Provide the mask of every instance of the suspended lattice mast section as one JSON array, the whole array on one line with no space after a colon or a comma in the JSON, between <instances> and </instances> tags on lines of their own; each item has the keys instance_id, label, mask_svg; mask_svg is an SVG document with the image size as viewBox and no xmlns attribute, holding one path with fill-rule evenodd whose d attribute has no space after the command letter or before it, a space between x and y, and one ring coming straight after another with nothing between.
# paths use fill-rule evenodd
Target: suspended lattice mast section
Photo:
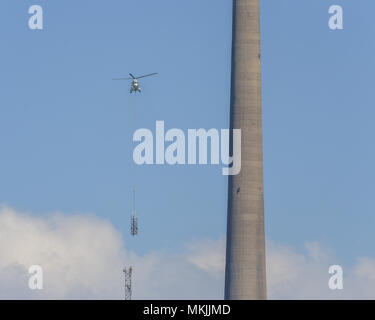
<instances>
[{"instance_id":1,"label":"suspended lattice mast section","mask_svg":"<svg viewBox=\"0 0 375 320\"><path fill-rule=\"evenodd\" d=\"M135 199L135 189L134 187L133 194L133 210L130 217L130 232L132 236L134 236L138 234L138 218L136 214Z\"/></svg>"}]
</instances>

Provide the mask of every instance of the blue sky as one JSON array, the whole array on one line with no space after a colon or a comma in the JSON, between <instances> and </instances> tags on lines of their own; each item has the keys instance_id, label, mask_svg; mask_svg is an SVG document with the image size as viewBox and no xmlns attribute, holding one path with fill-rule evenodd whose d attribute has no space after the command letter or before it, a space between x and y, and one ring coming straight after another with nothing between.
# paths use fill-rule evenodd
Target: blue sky
<instances>
[{"instance_id":1,"label":"blue sky","mask_svg":"<svg viewBox=\"0 0 375 320\"><path fill-rule=\"evenodd\" d=\"M154 250L179 252L185 243L196 239L221 237L226 231L226 204L227 178L221 175L221 166L137 166L137 209L140 221L140 235L133 240L129 235L129 217L132 207L132 171L133 97L128 94L128 83L111 81L113 77L156 72L161 74L142 81L143 91L137 98L137 126L154 130L155 120L164 120L166 128L227 128L229 121L230 50L231 38L231 0L153 1L39 1L4 0L0 22L2 45L0 65L0 203L38 215L59 211L72 214L89 212L110 220L122 233L128 246L140 254ZM268 239L301 249L306 241L318 241L333 249L339 260L351 265L358 256L373 256L374 202L374 105L373 75L375 70L373 13L375 9L374 1L324 0L315 1L285 0L263 0L262 5L262 41L264 160L266 234ZM44 29L39 31L28 30L28 6L39 3L44 8ZM338 3L344 8L344 31L331 31L328 27L328 7Z\"/></svg>"}]
</instances>

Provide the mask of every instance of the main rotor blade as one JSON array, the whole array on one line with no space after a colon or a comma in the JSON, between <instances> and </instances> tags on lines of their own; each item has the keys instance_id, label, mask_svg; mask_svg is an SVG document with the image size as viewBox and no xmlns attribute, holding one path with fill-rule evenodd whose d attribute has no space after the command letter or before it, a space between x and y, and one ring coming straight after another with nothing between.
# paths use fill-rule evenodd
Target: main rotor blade
<instances>
[{"instance_id":1,"label":"main rotor blade","mask_svg":"<svg viewBox=\"0 0 375 320\"><path fill-rule=\"evenodd\" d=\"M150 76L158 74L159 73L154 73L145 75L137 77L136 78L138 79Z\"/></svg>"},{"instance_id":2,"label":"main rotor blade","mask_svg":"<svg viewBox=\"0 0 375 320\"><path fill-rule=\"evenodd\" d=\"M114 78L111 80L131 80L131 78Z\"/></svg>"},{"instance_id":3,"label":"main rotor blade","mask_svg":"<svg viewBox=\"0 0 375 320\"><path fill-rule=\"evenodd\" d=\"M134 80L136 77L130 73L129 74Z\"/></svg>"}]
</instances>

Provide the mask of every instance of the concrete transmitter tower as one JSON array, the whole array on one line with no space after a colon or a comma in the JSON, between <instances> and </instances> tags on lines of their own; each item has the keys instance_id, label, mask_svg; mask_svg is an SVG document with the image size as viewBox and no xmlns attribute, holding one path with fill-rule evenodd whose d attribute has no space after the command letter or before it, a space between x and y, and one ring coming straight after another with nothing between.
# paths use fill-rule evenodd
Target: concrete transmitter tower
<instances>
[{"instance_id":1,"label":"concrete transmitter tower","mask_svg":"<svg viewBox=\"0 0 375 320\"><path fill-rule=\"evenodd\" d=\"M228 197L227 242L225 280L225 299L266 299L265 235L264 230L263 162L262 147L262 121L261 88L260 43L260 15L259 0L233 0L232 62L230 124L231 129L241 129L242 133L242 165L241 172L234 176L229 176Z\"/></svg>"}]
</instances>

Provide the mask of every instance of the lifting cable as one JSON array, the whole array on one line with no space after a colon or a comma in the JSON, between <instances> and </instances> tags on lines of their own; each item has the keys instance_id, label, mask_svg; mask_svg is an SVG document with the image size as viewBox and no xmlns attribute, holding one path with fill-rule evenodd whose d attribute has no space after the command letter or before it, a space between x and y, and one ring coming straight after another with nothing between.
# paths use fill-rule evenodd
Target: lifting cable
<instances>
[{"instance_id":1,"label":"lifting cable","mask_svg":"<svg viewBox=\"0 0 375 320\"><path fill-rule=\"evenodd\" d=\"M138 231L138 225L136 209L136 165L134 162L133 177L133 210L131 214L131 229L130 227L131 235L133 236L137 235ZM134 94L134 125L132 139L134 134L136 130L136 91Z\"/></svg>"},{"instance_id":2,"label":"lifting cable","mask_svg":"<svg viewBox=\"0 0 375 320\"><path fill-rule=\"evenodd\" d=\"M133 211L135 215L136 213L136 165L134 165L134 173L133 190ZM136 131L136 93L135 91L134 98L134 126L133 135Z\"/></svg>"}]
</instances>

